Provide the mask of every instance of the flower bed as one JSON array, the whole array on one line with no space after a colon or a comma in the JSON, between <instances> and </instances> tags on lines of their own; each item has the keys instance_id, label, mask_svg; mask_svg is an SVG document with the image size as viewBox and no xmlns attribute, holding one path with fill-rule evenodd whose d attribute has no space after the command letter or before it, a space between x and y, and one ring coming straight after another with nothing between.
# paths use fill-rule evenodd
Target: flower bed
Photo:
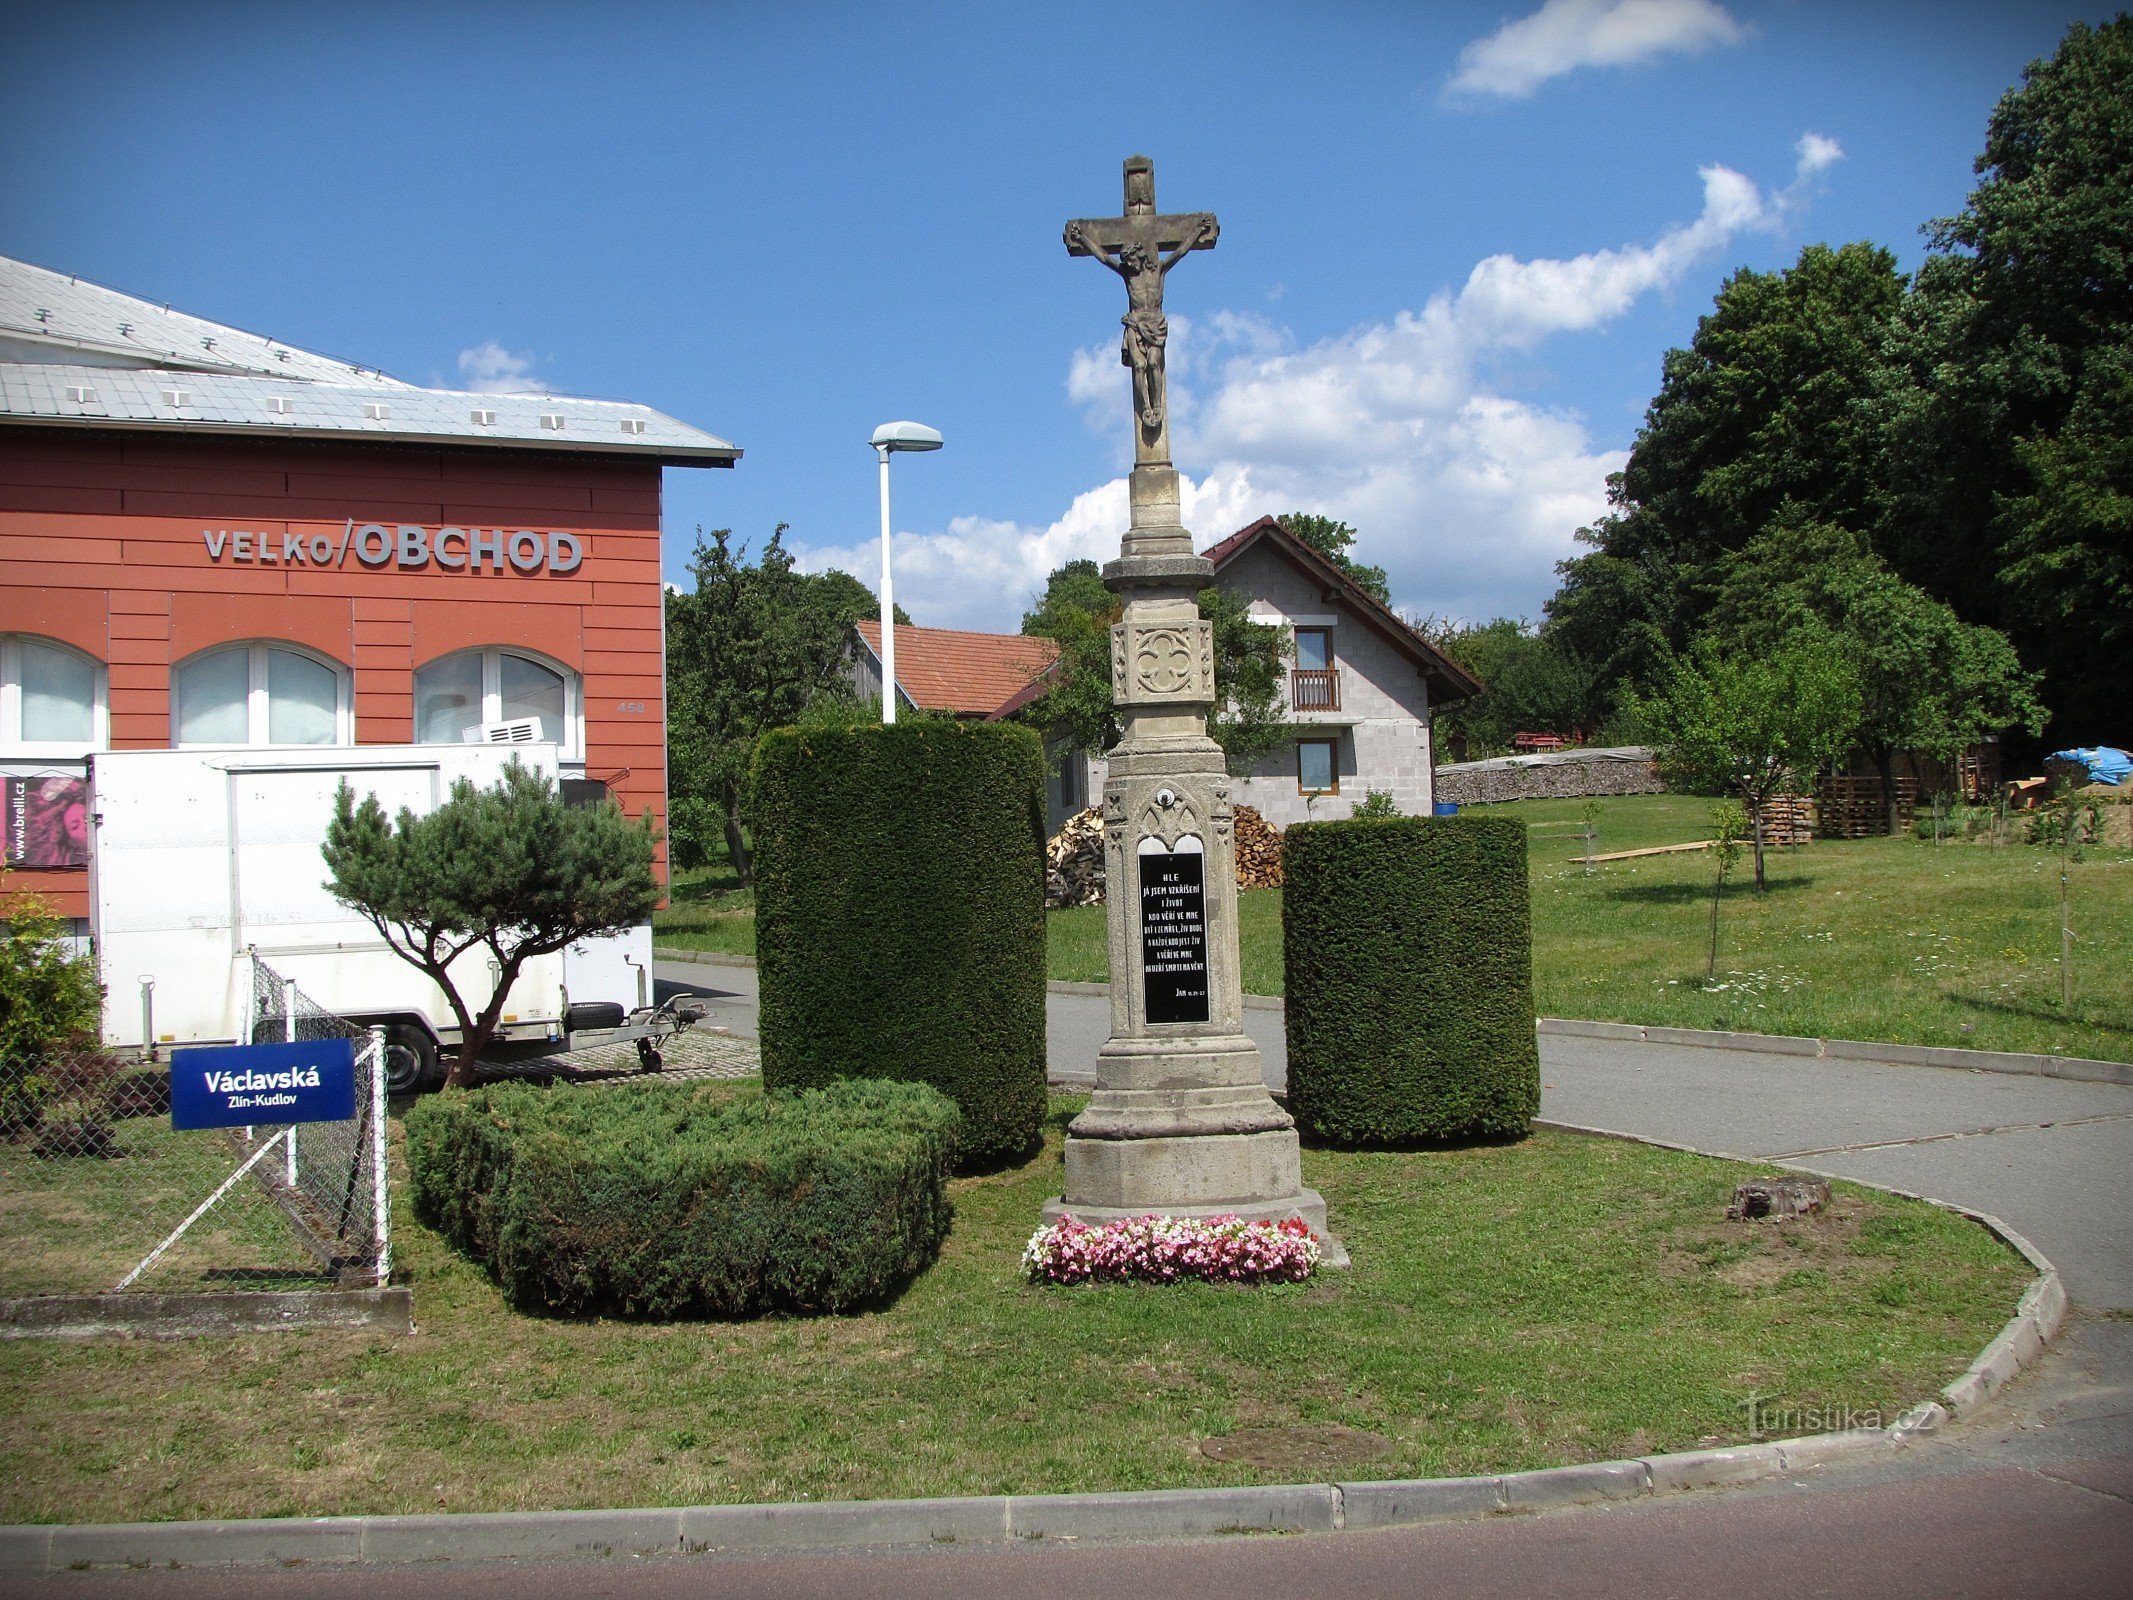
<instances>
[{"instance_id":1,"label":"flower bed","mask_svg":"<svg viewBox=\"0 0 2133 1600\"><path fill-rule=\"evenodd\" d=\"M1235 1283L1292 1282L1308 1278L1321 1261L1321 1243L1301 1219L1248 1222L1232 1214L1202 1220L1150 1215L1093 1228L1069 1216L1036 1231L1025 1248L1021 1262L1030 1282L1068 1285L1085 1283L1205 1281Z\"/></svg>"}]
</instances>

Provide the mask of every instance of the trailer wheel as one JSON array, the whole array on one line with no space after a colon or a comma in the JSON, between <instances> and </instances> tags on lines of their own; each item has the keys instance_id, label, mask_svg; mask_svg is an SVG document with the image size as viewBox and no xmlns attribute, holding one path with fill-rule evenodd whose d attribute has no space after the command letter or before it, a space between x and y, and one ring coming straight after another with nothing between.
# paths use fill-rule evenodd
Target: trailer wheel
<instances>
[{"instance_id":1,"label":"trailer wheel","mask_svg":"<svg viewBox=\"0 0 2133 1600\"><path fill-rule=\"evenodd\" d=\"M392 1023L385 1026L384 1060L387 1093L394 1096L405 1096L434 1091L442 1085L443 1073L437 1043L425 1028L409 1023Z\"/></svg>"}]
</instances>

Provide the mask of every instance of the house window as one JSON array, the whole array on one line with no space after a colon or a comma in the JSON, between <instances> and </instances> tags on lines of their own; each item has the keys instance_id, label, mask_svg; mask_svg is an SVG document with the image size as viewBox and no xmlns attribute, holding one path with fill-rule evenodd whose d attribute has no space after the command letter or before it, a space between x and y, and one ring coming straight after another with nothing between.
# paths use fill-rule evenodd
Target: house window
<instances>
[{"instance_id":1,"label":"house window","mask_svg":"<svg viewBox=\"0 0 2133 1600\"><path fill-rule=\"evenodd\" d=\"M1302 794L1339 793L1337 756L1338 742L1333 739L1306 739L1297 741L1298 784Z\"/></svg>"},{"instance_id":2,"label":"house window","mask_svg":"<svg viewBox=\"0 0 2133 1600\"><path fill-rule=\"evenodd\" d=\"M0 636L0 747L40 754L81 754L104 747L107 739L106 672L99 662L55 641L29 636Z\"/></svg>"},{"instance_id":3,"label":"house window","mask_svg":"<svg viewBox=\"0 0 2133 1600\"><path fill-rule=\"evenodd\" d=\"M583 760L581 693L575 673L527 652L491 647L447 655L416 671L414 682L416 741L427 744L464 742L487 724L538 718L543 739L559 743L565 761Z\"/></svg>"},{"instance_id":4,"label":"house window","mask_svg":"<svg viewBox=\"0 0 2133 1600\"><path fill-rule=\"evenodd\" d=\"M276 642L256 642L213 650L179 665L172 673L172 722L175 746L226 745L330 745L353 743L353 724L347 672L333 662L292 645Z\"/></svg>"},{"instance_id":5,"label":"house window","mask_svg":"<svg viewBox=\"0 0 2133 1600\"><path fill-rule=\"evenodd\" d=\"M1297 627L1294 632L1296 663L1291 675L1291 705L1296 712L1339 710L1338 674L1334 669L1330 627Z\"/></svg>"}]
</instances>

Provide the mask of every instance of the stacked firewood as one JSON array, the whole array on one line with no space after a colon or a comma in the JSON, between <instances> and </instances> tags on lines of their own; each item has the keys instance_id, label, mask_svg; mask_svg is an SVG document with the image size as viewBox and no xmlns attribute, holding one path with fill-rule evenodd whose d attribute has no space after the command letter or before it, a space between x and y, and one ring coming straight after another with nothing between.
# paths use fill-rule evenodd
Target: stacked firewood
<instances>
[{"instance_id":1,"label":"stacked firewood","mask_svg":"<svg viewBox=\"0 0 2133 1600\"><path fill-rule=\"evenodd\" d=\"M1234 834L1238 886L1243 889L1278 888L1283 886L1282 835L1255 808L1240 804L1235 807Z\"/></svg>"},{"instance_id":2,"label":"stacked firewood","mask_svg":"<svg viewBox=\"0 0 2133 1600\"><path fill-rule=\"evenodd\" d=\"M1046 846L1046 907L1051 908L1104 903L1105 895L1104 833L1100 808L1091 807L1069 818Z\"/></svg>"},{"instance_id":3,"label":"stacked firewood","mask_svg":"<svg viewBox=\"0 0 2133 1600\"><path fill-rule=\"evenodd\" d=\"M1048 908L1100 904L1106 899L1106 882L1103 823L1100 809L1093 807L1072 816L1046 844L1046 904ZM1237 881L1241 889L1282 887L1281 833L1251 806L1236 805L1234 827Z\"/></svg>"}]
</instances>

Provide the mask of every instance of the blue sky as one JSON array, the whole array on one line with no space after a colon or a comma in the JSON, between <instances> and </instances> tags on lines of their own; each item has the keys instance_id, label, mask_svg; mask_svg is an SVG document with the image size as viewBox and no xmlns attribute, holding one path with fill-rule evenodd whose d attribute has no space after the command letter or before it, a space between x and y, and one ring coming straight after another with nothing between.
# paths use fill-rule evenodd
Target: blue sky
<instances>
[{"instance_id":1,"label":"blue sky","mask_svg":"<svg viewBox=\"0 0 2133 1600\"><path fill-rule=\"evenodd\" d=\"M759 539L781 520L806 560L877 576L873 425L908 416L941 428L947 449L896 463L897 596L922 624L1009 629L1058 560L1115 555L1129 455L1118 280L1060 246L1066 218L1117 212L1124 156L1152 155L1163 210L1215 210L1222 241L1169 278L1176 458L1203 545L1266 511L1317 510L1346 518L1411 614L1538 616L1576 527L1596 514L1660 373L1729 271L1786 266L1806 242L1874 239L1916 266L1921 222L1961 207L1992 105L2086 8L2030 4L1696 0L877 6L833 4L74 4L16 23L0 73L0 252L428 384L526 386L644 401L745 447L735 471L667 471L667 565L679 578L697 524Z\"/></svg>"}]
</instances>

